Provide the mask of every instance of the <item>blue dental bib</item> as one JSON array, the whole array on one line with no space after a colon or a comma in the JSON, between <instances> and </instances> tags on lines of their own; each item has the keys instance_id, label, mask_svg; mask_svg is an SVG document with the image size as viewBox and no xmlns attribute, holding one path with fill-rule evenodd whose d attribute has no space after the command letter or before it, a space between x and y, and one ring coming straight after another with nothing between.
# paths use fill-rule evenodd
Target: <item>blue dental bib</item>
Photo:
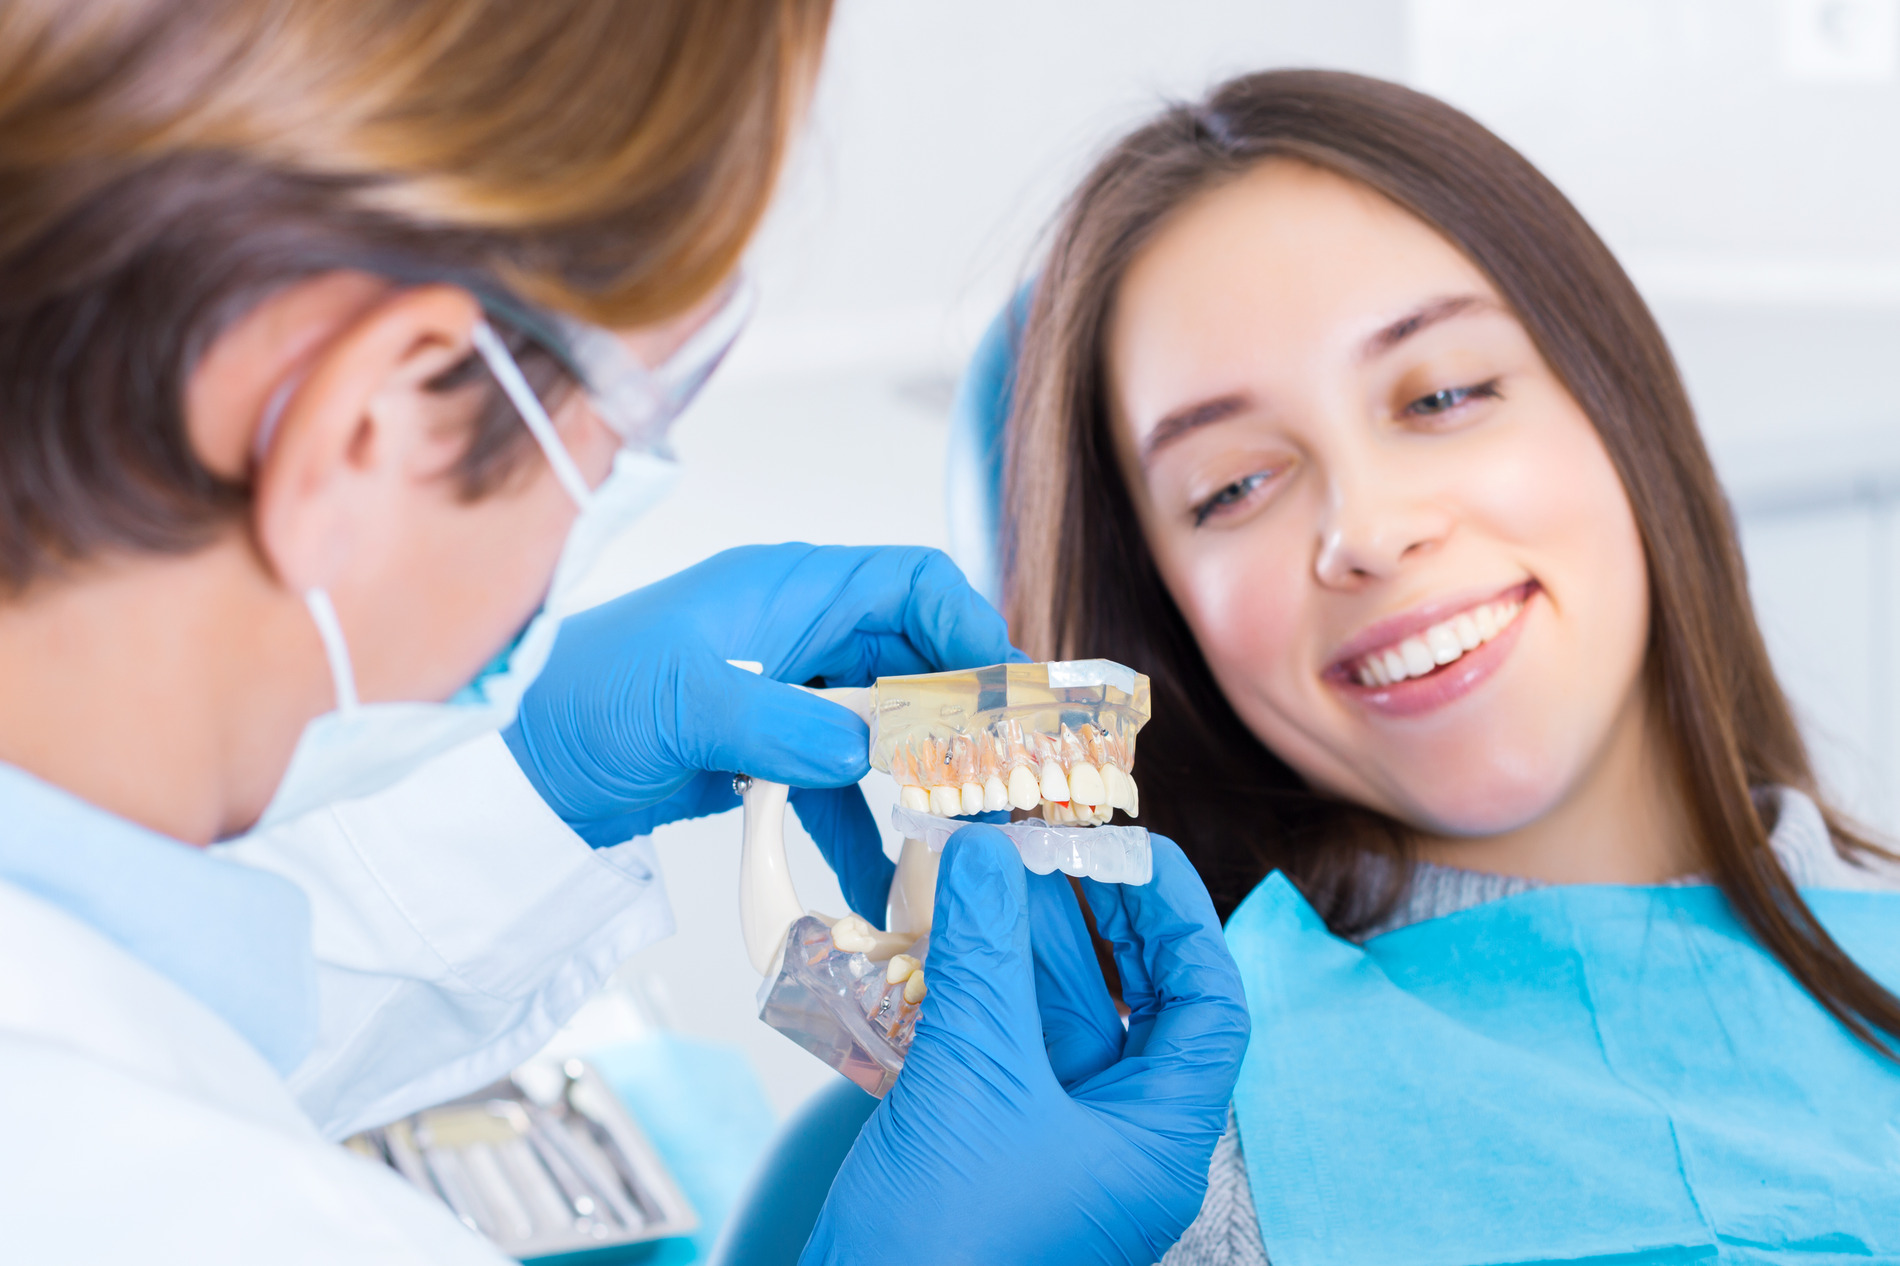
<instances>
[{"instance_id":1,"label":"blue dental bib","mask_svg":"<svg viewBox=\"0 0 1900 1266\"><path fill-rule=\"evenodd\" d=\"M1385 934L1360 947L1335 937L1281 873L1256 887L1228 922L1227 937L1241 970L1255 1027L1234 1101L1260 1228L1273 1266L1713 1261L1745 1263L1900 1261L1900 1067L1854 1040L1756 944L1715 889L1572 886L1541 889ZM1803 895L1840 945L1889 989L1900 984L1900 894L1810 890Z\"/></svg>"}]
</instances>

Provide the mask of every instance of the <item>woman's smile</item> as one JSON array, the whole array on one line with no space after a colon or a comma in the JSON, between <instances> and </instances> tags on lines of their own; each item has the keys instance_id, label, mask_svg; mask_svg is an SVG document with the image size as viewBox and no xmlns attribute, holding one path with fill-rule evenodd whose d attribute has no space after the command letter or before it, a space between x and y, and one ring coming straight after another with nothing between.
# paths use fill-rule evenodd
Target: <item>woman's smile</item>
<instances>
[{"instance_id":1,"label":"woman's smile","mask_svg":"<svg viewBox=\"0 0 1900 1266\"><path fill-rule=\"evenodd\" d=\"M1436 600L1372 624L1351 639L1322 674L1327 683L1353 702L1387 716L1406 717L1428 713L1469 695L1503 665L1516 645L1539 586L1534 580L1517 583L1474 600L1467 597Z\"/></svg>"}]
</instances>

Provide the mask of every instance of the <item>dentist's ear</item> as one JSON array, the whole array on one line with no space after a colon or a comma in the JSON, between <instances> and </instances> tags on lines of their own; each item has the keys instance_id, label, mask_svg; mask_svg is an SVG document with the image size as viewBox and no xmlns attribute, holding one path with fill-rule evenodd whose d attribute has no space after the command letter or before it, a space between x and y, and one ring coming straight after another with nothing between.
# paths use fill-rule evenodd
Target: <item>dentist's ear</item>
<instances>
[{"instance_id":1,"label":"dentist's ear","mask_svg":"<svg viewBox=\"0 0 1900 1266\"><path fill-rule=\"evenodd\" d=\"M469 435L459 422L470 406L458 394L430 390L429 384L471 354L471 333L482 316L478 303L465 290L441 285L388 291L339 320L330 335L283 381L292 382L273 419L260 413L260 425L269 427L255 471L254 510L258 547L282 585L295 592L335 585L339 576L368 569L400 533L418 492L435 491L466 448Z\"/></svg>"}]
</instances>

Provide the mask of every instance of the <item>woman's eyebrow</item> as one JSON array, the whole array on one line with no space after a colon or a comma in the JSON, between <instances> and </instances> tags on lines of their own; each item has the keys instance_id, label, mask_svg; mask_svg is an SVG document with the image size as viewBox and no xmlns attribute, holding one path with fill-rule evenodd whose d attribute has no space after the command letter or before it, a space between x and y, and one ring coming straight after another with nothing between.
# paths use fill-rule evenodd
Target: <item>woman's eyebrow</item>
<instances>
[{"instance_id":1,"label":"woman's eyebrow","mask_svg":"<svg viewBox=\"0 0 1900 1266\"><path fill-rule=\"evenodd\" d=\"M1389 351L1413 335L1433 325L1452 318L1477 312L1497 310L1499 305L1489 297L1476 293L1438 298L1428 302L1369 336L1361 346L1360 360L1370 360Z\"/></svg>"},{"instance_id":2,"label":"woman's eyebrow","mask_svg":"<svg viewBox=\"0 0 1900 1266\"><path fill-rule=\"evenodd\" d=\"M1242 391L1224 395L1178 408L1164 416L1141 443L1140 458L1145 467L1160 448L1194 430L1225 419L1252 406L1252 397Z\"/></svg>"}]
</instances>

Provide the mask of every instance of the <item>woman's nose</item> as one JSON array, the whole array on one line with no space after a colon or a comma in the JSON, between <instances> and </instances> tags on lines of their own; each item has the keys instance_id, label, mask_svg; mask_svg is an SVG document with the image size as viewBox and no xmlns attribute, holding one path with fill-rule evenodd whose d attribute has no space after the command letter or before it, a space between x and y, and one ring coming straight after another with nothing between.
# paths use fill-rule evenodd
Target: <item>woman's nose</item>
<instances>
[{"instance_id":1,"label":"woman's nose","mask_svg":"<svg viewBox=\"0 0 1900 1266\"><path fill-rule=\"evenodd\" d=\"M1417 488L1407 490L1366 479L1333 483L1327 513L1321 525L1315 569L1318 581L1329 588L1351 588L1396 575L1407 563L1434 551L1451 532L1453 519L1445 509L1417 496Z\"/></svg>"}]
</instances>

